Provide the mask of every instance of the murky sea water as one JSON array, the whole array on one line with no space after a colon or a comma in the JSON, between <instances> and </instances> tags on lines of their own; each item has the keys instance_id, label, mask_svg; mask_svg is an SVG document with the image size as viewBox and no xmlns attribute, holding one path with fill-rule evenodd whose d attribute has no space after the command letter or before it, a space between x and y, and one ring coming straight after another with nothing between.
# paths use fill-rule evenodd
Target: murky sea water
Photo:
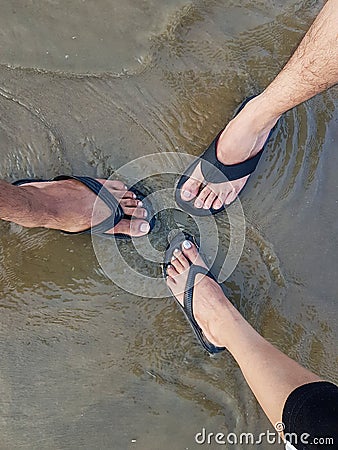
<instances>
[{"instance_id":1,"label":"murky sea water","mask_svg":"<svg viewBox=\"0 0 338 450\"><path fill-rule=\"evenodd\" d=\"M105 177L135 158L155 153L164 158L159 171L166 172L165 153L176 152L198 155L231 117L235 108L248 95L259 92L279 72L324 2L287 0L141 1L91 0L3 1L0 7L0 140L2 177L8 181L26 177L50 177L63 173ZM209 432L257 433L272 429L245 382L235 362L228 353L213 359L203 352L171 298L153 299L150 292L142 297L124 291L107 277L96 257L100 243L93 245L89 236L71 237L51 230L29 230L2 221L0 257L1 309L0 419L1 449L168 449L221 448L216 445L196 445L194 436L204 428ZM335 87L285 115L241 199L247 226L245 246L238 266L225 285L229 296L248 321L265 337L311 370L337 382L337 220L338 214L337 91ZM140 258L129 242L118 246L128 262L153 277L160 275L159 264ZM171 215L163 212L151 242L161 252L174 222ZM226 216L215 219L224 249L230 243ZM149 186L158 189L170 188L165 175L149 181ZM111 243L104 241L104 250L109 253ZM130 279L130 274L121 270L120 276ZM266 443L259 448L272 448Z\"/></svg>"}]
</instances>

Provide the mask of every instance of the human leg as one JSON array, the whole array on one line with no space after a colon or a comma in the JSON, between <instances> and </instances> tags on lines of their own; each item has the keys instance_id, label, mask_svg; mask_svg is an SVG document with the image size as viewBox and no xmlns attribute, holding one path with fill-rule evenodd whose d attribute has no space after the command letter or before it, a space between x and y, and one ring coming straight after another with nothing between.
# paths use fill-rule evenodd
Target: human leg
<instances>
[{"instance_id":1,"label":"human leg","mask_svg":"<svg viewBox=\"0 0 338 450\"><path fill-rule=\"evenodd\" d=\"M232 165L245 161L255 156L262 148L271 130L283 113L321 92L338 82L338 4L336 0L328 0L322 9L292 56L278 75L262 93L250 101L243 109L227 126L219 138L216 151L218 160L223 164ZM218 210L224 204L230 204L243 188L250 176L246 176L232 182L220 183L207 183L203 188L202 184L204 180L199 165L183 186L181 192L181 200L190 201L195 197L195 207L208 209L212 207Z\"/></svg>"},{"instance_id":2,"label":"human leg","mask_svg":"<svg viewBox=\"0 0 338 450\"><path fill-rule=\"evenodd\" d=\"M93 225L98 224L109 216L111 212L105 203L99 200L95 208L95 218L92 217L94 205L98 197L84 185L75 179L44 182L36 182L15 186L4 181L0 181L0 216L3 220L11 221L26 227L40 227L51 228L71 232L78 232L91 227L93 218ZM146 210L142 206L142 202L136 199L134 194L120 181L98 179L119 202L125 214L133 216L133 220L121 220L109 233L115 234L119 233L140 236L146 234L149 230L149 225L146 219Z\"/></svg>"},{"instance_id":3,"label":"human leg","mask_svg":"<svg viewBox=\"0 0 338 450\"><path fill-rule=\"evenodd\" d=\"M219 347L226 347L238 363L244 376L255 396L273 425L281 421L284 405L290 394L297 388L308 383L318 382L322 379L303 367L277 349L256 332L225 296L220 286L213 280L202 274L196 277L193 301L193 310L195 318L205 336L210 342ZM167 270L167 284L179 302L183 304L184 292L191 263L207 268L194 245L186 240L175 256Z\"/></svg>"}]
</instances>

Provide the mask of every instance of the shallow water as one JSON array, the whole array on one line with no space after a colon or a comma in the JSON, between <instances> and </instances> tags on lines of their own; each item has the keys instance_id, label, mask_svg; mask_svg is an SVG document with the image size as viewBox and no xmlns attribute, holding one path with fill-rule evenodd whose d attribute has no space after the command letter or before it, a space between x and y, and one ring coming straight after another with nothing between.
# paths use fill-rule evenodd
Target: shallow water
<instances>
[{"instance_id":1,"label":"shallow water","mask_svg":"<svg viewBox=\"0 0 338 450\"><path fill-rule=\"evenodd\" d=\"M105 177L133 159L156 153L159 174L168 171L168 152L184 152L197 156L229 118L243 98L264 88L288 59L323 2L287 0L187 1L182 0L130 2L41 0L33 2L4 1L0 13L0 138L2 178L9 180L26 177L49 177L63 173ZM105 274L116 250L110 241L92 243L89 236L70 237L50 230L29 230L2 221L0 264L1 302L1 354L0 377L1 403L1 449L191 449L203 447L194 443L194 435L204 428L211 432L259 432L272 429L249 390L239 370L228 353L213 359L204 354L171 299L153 299L151 291L141 297L124 291ZM337 382L337 254L337 124L338 118L337 91L335 87L285 115L241 199L246 221L246 240L241 259L226 285L228 294L240 311L267 339L317 373ZM118 246L128 264L153 278L160 276L159 264L140 257L128 242ZM169 230L176 226L171 211L162 213L150 242L161 253ZM230 245L227 214L216 219L222 249ZM161 175L145 181L151 189L169 189L172 178ZM113 266L120 280L129 276L120 264ZM149 250L146 239L139 242L141 254ZM211 235L215 222L203 226ZM138 288L144 293L149 285L145 282ZM159 281L157 294L165 291Z\"/></svg>"}]
</instances>

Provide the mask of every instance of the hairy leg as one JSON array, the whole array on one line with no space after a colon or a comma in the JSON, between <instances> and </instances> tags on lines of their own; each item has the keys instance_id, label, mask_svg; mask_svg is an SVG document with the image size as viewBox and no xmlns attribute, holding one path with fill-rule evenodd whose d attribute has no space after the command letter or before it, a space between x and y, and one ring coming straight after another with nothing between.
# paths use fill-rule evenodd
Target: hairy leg
<instances>
[{"instance_id":1,"label":"hairy leg","mask_svg":"<svg viewBox=\"0 0 338 450\"><path fill-rule=\"evenodd\" d=\"M20 188L4 181L0 180L0 216L3 220L10 221L29 227L34 226L44 226L52 218L56 215L56 205L48 200L48 197L38 190L35 193L32 189Z\"/></svg>"},{"instance_id":2,"label":"hairy leg","mask_svg":"<svg viewBox=\"0 0 338 450\"><path fill-rule=\"evenodd\" d=\"M259 152L273 127L283 113L330 87L338 82L338 0L328 0L288 62L277 76L261 94L249 102L239 114L227 125L218 142L217 151L217 157L224 164L231 165L244 161L254 156ZM196 196L195 207L208 209L210 202L216 210L224 204L230 204L242 189L247 181L248 176L230 183L209 184L199 192L203 178L198 166L195 171L182 188L182 200L189 200Z\"/></svg>"},{"instance_id":3,"label":"hairy leg","mask_svg":"<svg viewBox=\"0 0 338 450\"><path fill-rule=\"evenodd\" d=\"M89 228L93 224L99 223L111 214L109 208L100 199L96 205L97 196L81 183L75 180L64 180L44 183L34 182L20 186L14 186L4 181L0 181L0 218L4 220L14 222L26 227L42 227L74 232ZM128 191L126 186L120 181L98 179L120 202L121 206L126 214L133 216L133 220L123 220L109 232L114 233L123 233L138 236L146 234L149 230L149 224L144 219L147 213L141 202L134 198L134 194ZM95 203L95 217L92 216Z\"/></svg>"}]
</instances>

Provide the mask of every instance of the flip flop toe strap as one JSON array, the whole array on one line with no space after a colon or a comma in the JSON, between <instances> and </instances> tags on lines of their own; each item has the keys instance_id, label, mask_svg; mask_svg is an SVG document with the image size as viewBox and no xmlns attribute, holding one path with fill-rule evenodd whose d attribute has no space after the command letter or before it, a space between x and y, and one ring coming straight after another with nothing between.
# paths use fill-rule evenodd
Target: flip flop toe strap
<instances>
[{"instance_id":1,"label":"flip flop toe strap","mask_svg":"<svg viewBox=\"0 0 338 450\"><path fill-rule=\"evenodd\" d=\"M217 282L215 278L211 272L203 267L198 265L191 265L190 268L187 280L185 293L184 298L184 310L193 328L193 330L196 336L205 350L212 354L218 353L226 349L223 347L218 347L209 342L204 335L202 330L198 324L194 316L193 309L193 299L195 284L196 275L201 274L207 276Z\"/></svg>"},{"instance_id":2,"label":"flip flop toe strap","mask_svg":"<svg viewBox=\"0 0 338 450\"><path fill-rule=\"evenodd\" d=\"M206 182L217 183L236 180L246 176L254 172L261 157L264 149L260 151L253 157L240 163L232 165L226 165L220 162L217 158L216 147L217 149L217 143L221 133L216 137L205 152L201 156L201 171Z\"/></svg>"}]
</instances>

